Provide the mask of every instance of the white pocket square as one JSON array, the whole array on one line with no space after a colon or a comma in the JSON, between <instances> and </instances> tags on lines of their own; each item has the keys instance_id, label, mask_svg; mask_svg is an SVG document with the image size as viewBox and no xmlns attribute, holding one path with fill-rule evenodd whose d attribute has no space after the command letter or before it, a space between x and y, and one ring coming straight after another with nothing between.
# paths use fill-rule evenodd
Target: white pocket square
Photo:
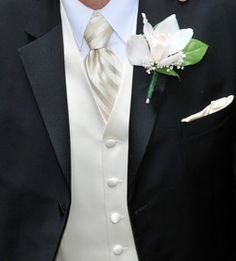
<instances>
[{"instance_id":1,"label":"white pocket square","mask_svg":"<svg viewBox=\"0 0 236 261\"><path fill-rule=\"evenodd\" d=\"M233 101L235 96L231 95L230 96L219 99L211 102L210 105L209 105L201 111L188 117L181 120L181 122L185 122L187 123L204 117L208 115L212 114L225 108L230 105Z\"/></svg>"}]
</instances>

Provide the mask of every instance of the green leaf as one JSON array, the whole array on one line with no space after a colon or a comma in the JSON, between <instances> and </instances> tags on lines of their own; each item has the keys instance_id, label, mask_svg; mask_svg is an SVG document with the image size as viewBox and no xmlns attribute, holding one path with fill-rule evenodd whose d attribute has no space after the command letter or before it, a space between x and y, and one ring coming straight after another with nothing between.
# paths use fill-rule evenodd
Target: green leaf
<instances>
[{"instance_id":1,"label":"green leaf","mask_svg":"<svg viewBox=\"0 0 236 261\"><path fill-rule=\"evenodd\" d=\"M167 68L163 68L161 69L156 69L157 72L168 76L175 77L177 77L180 81L180 76L177 72L173 70L169 70L169 72Z\"/></svg>"},{"instance_id":2,"label":"green leaf","mask_svg":"<svg viewBox=\"0 0 236 261\"><path fill-rule=\"evenodd\" d=\"M193 65L198 63L202 60L206 53L208 49L208 45L200 41L201 40L192 39L185 49L183 51L186 56L184 59L183 67L184 66L188 66Z\"/></svg>"}]
</instances>

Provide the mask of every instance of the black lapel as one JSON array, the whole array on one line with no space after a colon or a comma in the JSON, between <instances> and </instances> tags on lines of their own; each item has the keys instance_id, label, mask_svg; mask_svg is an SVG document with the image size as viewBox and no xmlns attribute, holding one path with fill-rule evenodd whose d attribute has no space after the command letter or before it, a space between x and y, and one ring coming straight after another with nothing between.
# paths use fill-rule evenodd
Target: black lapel
<instances>
[{"instance_id":1,"label":"black lapel","mask_svg":"<svg viewBox=\"0 0 236 261\"><path fill-rule=\"evenodd\" d=\"M145 69L141 67L134 67L133 85L132 94L131 110L130 121L129 144L129 200L132 196L134 187L135 179L136 174L144 156L145 152L147 146L155 123L157 119L158 113L160 109L162 95L164 91L166 84L167 77L160 75L159 77L158 84L158 88L155 93L149 105L145 103L147 92L147 88L151 78L145 71ZM157 6L156 1L141 0L139 6L138 22L137 33L140 34L143 32L143 23L141 14L142 12L146 13L149 20L154 24L158 22L157 19L155 22L156 12L152 10L157 10Z\"/></svg>"},{"instance_id":2,"label":"black lapel","mask_svg":"<svg viewBox=\"0 0 236 261\"><path fill-rule=\"evenodd\" d=\"M70 184L70 151L69 128L67 102L63 50L62 31L60 17L59 0L44 0L38 1L32 0L34 5L30 7L31 17L25 31L32 37L37 38L29 44L18 50L23 63L27 76L32 87L33 92L47 130L57 158L68 184Z\"/></svg>"}]
</instances>

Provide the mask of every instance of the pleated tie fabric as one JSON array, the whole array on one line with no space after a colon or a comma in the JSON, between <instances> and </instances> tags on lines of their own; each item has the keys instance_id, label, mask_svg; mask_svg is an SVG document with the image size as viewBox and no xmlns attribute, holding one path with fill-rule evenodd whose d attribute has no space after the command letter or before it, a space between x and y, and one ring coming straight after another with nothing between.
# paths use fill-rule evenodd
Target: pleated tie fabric
<instances>
[{"instance_id":1,"label":"pleated tie fabric","mask_svg":"<svg viewBox=\"0 0 236 261\"><path fill-rule=\"evenodd\" d=\"M121 65L118 59L112 51L107 45L110 38L113 32L113 28L111 26L103 16L98 12L94 12L87 27L85 32L84 37L87 42L90 50L89 54L85 57L85 66L87 73L89 79L94 93L95 99L104 120L106 123L108 120L110 115L116 99L121 81Z\"/></svg>"}]
</instances>

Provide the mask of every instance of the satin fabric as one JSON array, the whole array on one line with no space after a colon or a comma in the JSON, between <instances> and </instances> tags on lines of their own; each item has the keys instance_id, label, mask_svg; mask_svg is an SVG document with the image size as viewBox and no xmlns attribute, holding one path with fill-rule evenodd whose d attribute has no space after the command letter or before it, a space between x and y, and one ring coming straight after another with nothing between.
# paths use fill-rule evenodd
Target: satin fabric
<instances>
[{"instance_id":1,"label":"satin fabric","mask_svg":"<svg viewBox=\"0 0 236 261\"><path fill-rule=\"evenodd\" d=\"M123 65L125 69L123 75L120 90L109 120L106 126L99 114L98 109L94 100L93 93L85 71L84 65L74 39L71 28L69 24L63 8L62 9L62 18L65 61L66 80L68 101L71 143L72 185L72 203L67 225L64 233L56 261L76 261L80 260L93 261L106 261L117 260L118 257L113 252L119 245L123 248L122 252L119 256L119 260L123 261L128 260L136 261L138 260L127 207L127 182L129 117L133 68L128 62ZM107 182L114 177L119 180L119 184L114 188L107 187ZM115 213L121 213L122 219L117 223L111 222L111 215ZM116 144L113 148L106 146L110 140L114 140Z\"/></svg>"}]
</instances>

